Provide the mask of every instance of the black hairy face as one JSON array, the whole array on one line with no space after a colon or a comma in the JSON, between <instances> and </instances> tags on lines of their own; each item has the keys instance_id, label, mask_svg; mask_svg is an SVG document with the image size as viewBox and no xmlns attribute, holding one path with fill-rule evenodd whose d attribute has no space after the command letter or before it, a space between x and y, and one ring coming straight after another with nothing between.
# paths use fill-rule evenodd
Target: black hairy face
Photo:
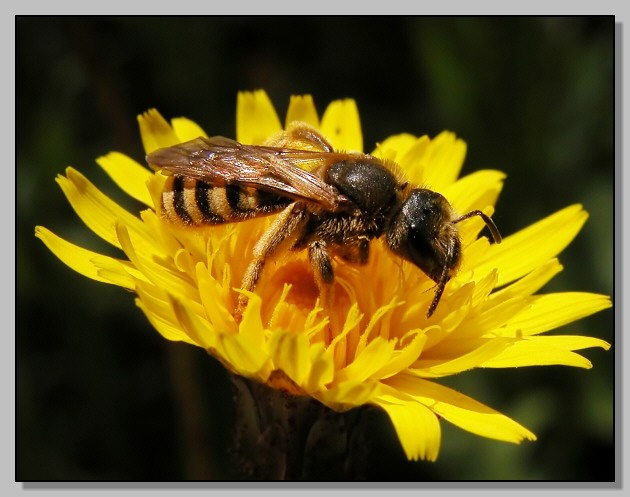
<instances>
[{"instance_id":1,"label":"black hairy face","mask_svg":"<svg viewBox=\"0 0 630 497\"><path fill-rule=\"evenodd\" d=\"M418 267L434 281L439 281L445 269L449 275L456 269L460 257L461 248L457 230L451 221L452 215L452 208L446 199L438 193L427 189L415 189L409 196L395 215L386 240L389 247L395 253L414 264Z\"/></svg>"}]
</instances>

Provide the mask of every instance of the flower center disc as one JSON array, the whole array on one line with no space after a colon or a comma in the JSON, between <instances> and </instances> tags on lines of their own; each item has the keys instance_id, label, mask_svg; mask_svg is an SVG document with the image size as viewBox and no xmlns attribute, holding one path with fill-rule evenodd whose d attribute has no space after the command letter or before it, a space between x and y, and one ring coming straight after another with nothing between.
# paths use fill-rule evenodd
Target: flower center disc
<instances>
[{"instance_id":1,"label":"flower center disc","mask_svg":"<svg viewBox=\"0 0 630 497\"><path fill-rule=\"evenodd\" d=\"M299 308L307 312L313 309L319 296L319 290L314 278L312 270L305 262L295 261L282 266L275 271L271 276L269 283L269 287L282 289L285 283L292 286L286 298L286 302Z\"/></svg>"}]
</instances>

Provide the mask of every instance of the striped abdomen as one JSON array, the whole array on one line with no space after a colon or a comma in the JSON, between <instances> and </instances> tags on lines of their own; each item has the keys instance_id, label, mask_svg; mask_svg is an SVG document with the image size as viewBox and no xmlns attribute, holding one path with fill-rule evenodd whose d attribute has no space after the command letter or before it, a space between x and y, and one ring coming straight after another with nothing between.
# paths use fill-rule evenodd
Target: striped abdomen
<instances>
[{"instance_id":1,"label":"striped abdomen","mask_svg":"<svg viewBox=\"0 0 630 497\"><path fill-rule=\"evenodd\" d=\"M279 196L272 193L250 187L236 185L214 186L199 180L180 176L170 176L165 184L162 195L162 214L171 221L192 225L218 224L228 222L242 221L250 218L275 213L294 201L288 198Z\"/></svg>"}]
</instances>

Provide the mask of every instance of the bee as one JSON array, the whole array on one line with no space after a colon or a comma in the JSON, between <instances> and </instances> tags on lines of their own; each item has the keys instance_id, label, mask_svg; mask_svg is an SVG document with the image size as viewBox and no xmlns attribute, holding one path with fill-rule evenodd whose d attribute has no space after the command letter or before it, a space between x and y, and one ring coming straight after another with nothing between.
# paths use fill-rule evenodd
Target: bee
<instances>
[{"instance_id":1,"label":"bee","mask_svg":"<svg viewBox=\"0 0 630 497\"><path fill-rule=\"evenodd\" d=\"M334 280L333 257L359 266L368 263L370 241L382 237L391 252L415 265L435 283L435 294L425 316L429 319L436 309L447 283L456 273L461 263L462 251L457 224L474 216L482 217L496 244L502 239L493 220L479 209L458 216L444 196L430 189L411 187L401 176L393 162L381 160L369 154L337 152L318 130L304 123L294 122L270 141L270 146L245 145L224 137L202 137L148 154L146 160L151 167L168 175L161 198L161 213L167 220L187 226L199 226L236 222L273 214L278 215L254 246L252 259L245 272L241 286L243 290L253 291L262 274L266 261L282 251L307 251L324 306L330 304L332 284ZM247 304L247 297L241 293L236 314L238 319Z\"/></svg>"}]
</instances>

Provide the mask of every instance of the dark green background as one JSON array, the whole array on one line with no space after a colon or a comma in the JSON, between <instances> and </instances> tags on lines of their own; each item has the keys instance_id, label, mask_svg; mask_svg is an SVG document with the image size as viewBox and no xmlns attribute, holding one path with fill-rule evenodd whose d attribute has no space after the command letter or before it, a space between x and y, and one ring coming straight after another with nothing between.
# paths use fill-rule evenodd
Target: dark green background
<instances>
[{"instance_id":1,"label":"dark green background","mask_svg":"<svg viewBox=\"0 0 630 497\"><path fill-rule=\"evenodd\" d=\"M117 255L78 221L53 179L70 164L131 210L138 207L114 187L93 160L114 149L143 160L135 115L156 106L165 117L189 116L211 134L234 135L236 92L265 88L283 120L290 94L313 94L320 113L333 98L355 97L361 114L366 149L393 133L436 134L446 128L454 131L469 144L464 173L483 168L497 168L509 174L494 219L505 236L571 203L582 202L591 215L586 227L560 258L566 268L544 291L583 290L613 295L614 129L614 17L531 18L283 17L237 18L48 18L18 18L16 22L17 207L16 480L145 480L230 479L236 476L228 455L232 414L230 385L222 367L199 349L161 339L134 305L132 295L119 288L93 282L67 269L32 234L38 223L80 245ZM477 437L443 422L442 449L437 463L407 462L387 418L377 411L373 415L370 475L375 480L611 480L615 478L614 391L614 348L608 352L593 348L583 353L595 363L592 370L557 367L475 371L444 382L516 419L539 435L539 441L516 446ZM614 339L614 310L608 310L558 331Z\"/></svg>"}]
</instances>

